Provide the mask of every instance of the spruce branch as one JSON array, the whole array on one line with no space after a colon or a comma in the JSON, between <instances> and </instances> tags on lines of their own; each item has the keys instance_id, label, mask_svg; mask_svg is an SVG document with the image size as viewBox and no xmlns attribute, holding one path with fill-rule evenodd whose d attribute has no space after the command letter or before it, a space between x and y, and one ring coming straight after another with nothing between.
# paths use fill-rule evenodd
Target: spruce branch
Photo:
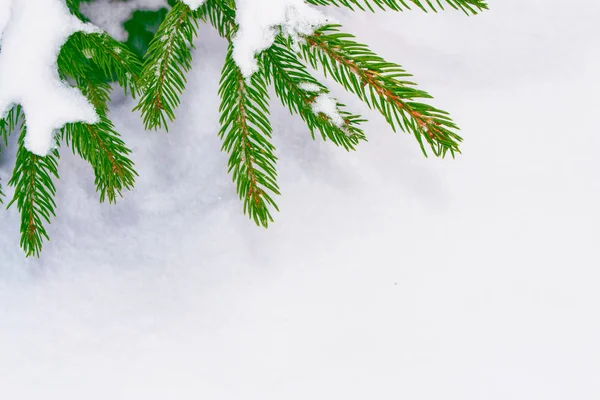
<instances>
[{"instance_id":1,"label":"spruce branch","mask_svg":"<svg viewBox=\"0 0 600 400\"><path fill-rule=\"evenodd\" d=\"M8 138L13 131L23 122L24 115L22 111L22 107L20 105L16 105L8 111L4 117L0 119L0 135L1 139L5 146L8 146Z\"/></svg>"},{"instance_id":2,"label":"spruce branch","mask_svg":"<svg viewBox=\"0 0 600 400\"><path fill-rule=\"evenodd\" d=\"M345 7L354 11L358 9L362 11L369 11L374 12L377 8L381 10L403 11L411 9L411 5L415 6L425 12L432 11L444 10L443 2L454 9L463 11L467 15L472 14L476 14L481 11L488 9L487 3L482 0L386 0L306 0L309 4L324 6L330 6Z\"/></svg>"},{"instance_id":3,"label":"spruce branch","mask_svg":"<svg viewBox=\"0 0 600 400\"><path fill-rule=\"evenodd\" d=\"M0 119L0 139L4 144L5 148L8 146L8 138L13 131L23 123L24 114L23 116L21 105L17 105L10 109L3 118ZM0 204L2 204L4 195L2 188L1 181L0 183ZM0 145L0 153L2 148Z\"/></svg>"},{"instance_id":4,"label":"spruce branch","mask_svg":"<svg viewBox=\"0 0 600 400\"><path fill-rule=\"evenodd\" d=\"M133 162L127 157L131 152L120 138L120 135L116 132L112 123L103 113L99 112L101 122L94 124L86 124L78 123L66 125L61 131L60 137L72 149L73 153L78 155L92 166L95 176L95 186L100 195L100 203L107 199L109 203L115 203L117 198L122 196L123 189L133 189L136 175Z\"/></svg>"},{"instance_id":5,"label":"spruce branch","mask_svg":"<svg viewBox=\"0 0 600 400\"><path fill-rule=\"evenodd\" d=\"M312 138L315 139L314 129L319 130L324 141L328 138L335 144L343 147L347 150L354 150L359 141L367 139L358 125L365 120L358 116L343 110L345 106L337 102L337 107L345 121L344 126L338 127L324 114L316 115L311 106L317 95L301 88L301 84L307 84L317 85L320 89L318 94L329 94L329 89L314 78L297 58L294 53L287 49L286 42L279 36L273 45L264 51L260 57L260 62L265 71L266 84L273 85L277 96L292 114L299 114L309 128ZM228 39L232 37L236 30L234 5L219 4L219 0L208 0L203 8L199 9L198 17L205 21L208 21L219 31L220 35Z\"/></svg>"},{"instance_id":6,"label":"spruce branch","mask_svg":"<svg viewBox=\"0 0 600 400\"><path fill-rule=\"evenodd\" d=\"M317 30L314 34L305 37L298 54L315 68L320 68L345 88L356 95L371 108L378 110L385 118L394 131L398 128L407 133L412 133L417 140L425 156L428 156L423 142L427 142L436 156L444 157L449 150L452 156L460 152L459 143L463 139L454 131L458 129L446 112L415 100L433 98L428 93L416 88L414 83L404 79L411 77L401 66L386 61L374 53L365 45L355 42L353 36L339 31L339 25L328 25ZM287 40L288 48L293 49L293 41Z\"/></svg>"},{"instance_id":7,"label":"spruce branch","mask_svg":"<svg viewBox=\"0 0 600 400\"><path fill-rule=\"evenodd\" d=\"M267 84L262 70L255 73L249 80L245 79L232 57L232 45L230 44L221 76L219 94L221 98L220 112L221 112L219 137L223 140L222 150L230 154L228 165L228 172L232 172L238 195L244 204L243 210L256 224L265 227L273 220L269 206L280 211L268 191L278 195L280 194L276 179L277 175L275 165L277 158L274 154L275 147L270 143L272 129L269 120Z\"/></svg>"},{"instance_id":8,"label":"spruce branch","mask_svg":"<svg viewBox=\"0 0 600 400\"><path fill-rule=\"evenodd\" d=\"M86 124L82 123L68 124L61 130L59 138L65 141L71 147L72 151L91 165L95 175L95 186L100 195L100 201L104 202L107 198L110 203L115 203L117 196L122 197L122 190L133 188L137 174L134 169L134 164L127 156L132 152L127 148L107 116L111 87L106 80L107 64L97 63L90 49L77 45L78 41L71 41L69 46L62 49L59 58L59 70L61 74L72 79L80 90L90 101L94 106L100 118L99 122L95 124Z\"/></svg>"},{"instance_id":9,"label":"spruce branch","mask_svg":"<svg viewBox=\"0 0 600 400\"><path fill-rule=\"evenodd\" d=\"M88 34L81 32L77 32L70 36L59 52L59 69L65 74L68 70L84 68L88 65L86 58L97 66L108 80L116 80L126 93L130 93L134 98L138 91L137 82L141 76L142 64L138 57L130 50L128 46L116 40L106 33L96 33ZM65 0L70 12L84 22L90 22L79 10L82 0ZM82 73L68 74L74 76L82 76ZM89 74L88 75L98 76L98 74Z\"/></svg>"},{"instance_id":10,"label":"spruce branch","mask_svg":"<svg viewBox=\"0 0 600 400\"><path fill-rule=\"evenodd\" d=\"M267 82L273 85L277 96L281 101L291 112L299 115L306 123L311 133L313 139L315 139L315 130L319 131L324 141L330 139L335 145L343 147L347 150L355 150L356 145L362 140L367 140L359 124L364 121L361 117L343 110L344 104L337 103L337 108L344 121L343 126L337 126L327 115L314 113L312 105L318 94L329 94L328 88L315 79L291 51L285 47L285 42L279 37L275 44L262 53L261 60L267 73ZM319 88L317 93L302 89L302 84L309 84Z\"/></svg>"},{"instance_id":11,"label":"spruce branch","mask_svg":"<svg viewBox=\"0 0 600 400\"><path fill-rule=\"evenodd\" d=\"M138 104L134 110L140 110L146 129L168 128L168 122L174 121L175 117L174 111L180 103L180 96L184 91L186 80L185 73L191 69L193 40L197 35L198 24L191 9L183 3L178 2L169 11L150 44L146 57L140 82L140 87L143 93Z\"/></svg>"},{"instance_id":12,"label":"spruce branch","mask_svg":"<svg viewBox=\"0 0 600 400\"><path fill-rule=\"evenodd\" d=\"M63 73L72 77L93 76L104 76L107 81L116 80L126 93L130 93L134 98L139 89L138 84L141 74L142 64L136 55L125 45L106 34L85 34L80 31L70 36L61 49L58 59L59 70Z\"/></svg>"},{"instance_id":13,"label":"spruce branch","mask_svg":"<svg viewBox=\"0 0 600 400\"><path fill-rule=\"evenodd\" d=\"M59 157L58 149L54 149L47 155L42 157L29 152L24 145L26 130L25 124L21 124L15 168L8 185L15 187L14 195L7 208L16 202L17 208L21 215L21 237L20 244L27 256L34 256L39 257L43 240L50 240L43 222L50 223L51 216L55 216L56 205L54 199L56 191L52 178L58 178L57 166Z\"/></svg>"},{"instance_id":14,"label":"spruce branch","mask_svg":"<svg viewBox=\"0 0 600 400\"><path fill-rule=\"evenodd\" d=\"M217 31L221 37L232 39L234 33L237 28L235 22L236 6L234 1L216 0L207 0L204 4L195 11L195 17L205 22L209 22Z\"/></svg>"},{"instance_id":15,"label":"spruce branch","mask_svg":"<svg viewBox=\"0 0 600 400\"><path fill-rule=\"evenodd\" d=\"M105 114L108 112L108 102L110 99L111 88L110 84L103 80L98 79L96 75L87 75L83 76L78 76L74 78L77 86L85 97L86 96L92 105L96 108L97 112Z\"/></svg>"}]
</instances>

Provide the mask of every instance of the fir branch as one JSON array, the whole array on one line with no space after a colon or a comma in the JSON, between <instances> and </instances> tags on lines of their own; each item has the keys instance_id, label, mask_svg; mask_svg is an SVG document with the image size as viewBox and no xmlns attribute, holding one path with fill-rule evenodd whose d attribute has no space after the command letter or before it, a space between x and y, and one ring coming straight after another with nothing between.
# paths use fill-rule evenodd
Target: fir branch
<instances>
[{"instance_id":1,"label":"fir branch","mask_svg":"<svg viewBox=\"0 0 600 400\"><path fill-rule=\"evenodd\" d=\"M15 168L9 185L15 187L14 195L7 208L16 202L17 208L21 215L21 237L20 244L27 256L34 256L39 257L43 240L50 240L43 222L50 223L51 216L55 216L56 205L54 199L56 191L52 178L58 178L57 166L59 154L57 149L51 150L49 154L43 157L34 154L28 151L24 145L26 130L25 124L21 124Z\"/></svg>"},{"instance_id":2,"label":"fir branch","mask_svg":"<svg viewBox=\"0 0 600 400\"><path fill-rule=\"evenodd\" d=\"M5 146L8 146L8 138L12 132L16 129L23 120L24 115L22 111L22 107L20 105L16 105L9 110L4 117L0 119L0 135L1 139Z\"/></svg>"},{"instance_id":3,"label":"fir branch","mask_svg":"<svg viewBox=\"0 0 600 400\"><path fill-rule=\"evenodd\" d=\"M132 189L134 185L137 174L134 169L134 163L127 157L131 152L125 145L109 119L103 113L99 111L100 122L92 125L80 123L68 124L62 129L60 138L71 148L74 154L78 154L81 158L89 162L95 172L95 186L100 195L100 203L108 199L109 203L115 203L117 196L122 197L122 189Z\"/></svg>"},{"instance_id":4,"label":"fir branch","mask_svg":"<svg viewBox=\"0 0 600 400\"><path fill-rule=\"evenodd\" d=\"M267 82L273 84L277 96L286 107L293 113L299 114L306 123L311 133L313 140L315 128L319 131L324 141L329 139L338 146L342 146L347 150L355 150L355 146L362 140L367 140L359 124L365 121L359 116L343 111L344 104L337 103L337 107L345 122L343 126L339 127L330 118L323 114L318 115L313 111L312 104L318 94L326 94L330 91L309 73L304 65L298 61L296 56L285 47L285 42L279 37L275 44L270 48L264 51L261 58L267 72ZM319 89L318 93L307 91L301 88L302 84L316 85Z\"/></svg>"},{"instance_id":5,"label":"fir branch","mask_svg":"<svg viewBox=\"0 0 600 400\"><path fill-rule=\"evenodd\" d=\"M168 128L168 119L171 123L175 118L174 110L180 103L180 96L184 91L186 80L185 75L191 68L191 51L193 47L193 40L197 35L197 22L188 5L178 2L168 13L150 44L144 65L140 85L143 93L138 104L134 109L141 111L146 129Z\"/></svg>"},{"instance_id":6,"label":"fir branch","mask_svg":"<svg viewBox=\"0 0 600 400\"><path fill-rule=\"evenodd\" d=\"M235 2L232 0L227 1L221 0L207 0L204 4L195 11L195 17L205 22L209 22L218 32L221 37L231 39L234 33L237 28L235 24Z\"/></svg>"},{"instance_id":7,"label":"fir branch","mask_svg":"<svg viewBox=\"0 0 600 400\"><path fill-rule=\"evenodd\" d=\"M96 109L98 113L106 114L108 111L108 103L110 99L111 88L110 84L102 80L98 80L96 75L90 74L92 75L76 76L74 79L78 87L84 96L86 96L90 102Z\"/></svg>"},{"instance_id":8,"label":"fir branch","mask_svg":"<svg viewBox=\"0 0 600 400\"><path fill-rule=\"evenodd\" d=\"M237 192L244 205L244 211L257 225L268 226L269 221L273 221L269 207L279 210L268 191L278 195L280 194L276 179L277 175L275 165L277 158L274 154L275 147L270 143L272 129L268 117L268 99L267 86L262 69L257 72L247 82L232 57L232 45L230 44L221 76L219 94L221 98L220 110L221 114L219 135L223 142L222 150L230 153L228 172L233 171L233 180L236 184Z\"/></svg>"},{"instance_id":9,"label":"fir branch","mask_svg":"<svg viewBox=\"0 0 600 400\"><path fill-rule=\"evenodd\" d=\"M92 73L89 69L90 64L94 65L108 80L116 80L126 93L130 93L134 98L138 90L138 84L141 74L142 64L136 55L125 45L106 34L85 34L80 32L71 35L59 53L58 61L59 71L71 76L98 75Z\"/></svg>"},{"instance_id":10,"label":"fir branch","mask_svg":"<svg viewBox=\"0 0 600 400\"><path fill-rule=\"evenodd\" d=\"M432 98L427 92L414 88L415 84L404 79L412 76L398 65L386 61L372 52L367 46L354 41L352 35L339 32L339 25L329 25L319 29L312 35L305 37L305 41L300 44L300 56L311 64L315 68L320 68L349 91L356 95L371 108L378 110L395 132L397 127L407 133L413 133L426 157L427 155L424 145L424 141L428 143L435 155L443 158L449 150L454 158L455 153L460 153L459 144L463 139L453 131L458 129L445 111L439 110L430 105L414 100ZM292 41L287 40L288 49L293 47Z\"/></svg>"},{"instance_id":11,"label":"fir branch","mask_svg":"<svg viewBox=\"0 0 600 400\"><path fill-rule=\"evenodd\" d=\"M74 154L78 154L83 159L89 162L94 172L96 189L100 194L100 201L104 202L107 198L110 204L116 202L117 196L122 197L122 190L133 188L136 175L133 162L127 157L131 152L114 129L112 122L106 117L111 88L110 84L103 79L104 73L96 64L87 58L94 59L89 53L85 55L85 50L75 45L62 51L59 57L59 71L74 80L77 86L95 107L101 122L92 125L80 123L66 125L61 131L60 136L71 148Z\"/></svg>"},{"instance_id":12,"label":"fir branch","mask_svg":"<svg viewBox=\"0 0 600 400\"><path fill-rule=\"evenodd\" d=\"M20 105L16 105L9 110L4 117L0 119L0 139L4 144L6 148L8 145L8 138L13 131L23 123L24 114L22 113L22 109ZM0 183L0 204L2 204L4 195L2 188L1 181ZM0 153L2 149L0 145Z\"/></svg>"},{"instance_id":13,"label":"fir branch","mask_svg":"<svg viewBox=\"0 0 600 400\"><path fill-rule=\"evenodd\" d=\"M324 6L330 6L345 7L355 11L355 9L374 12L376 8L383 10L402 11L411 9L411 5L415 6L425 12L429 10L436 12L439 10L444 10L444 6L442 0L306 0L309 4ZM488 9L487 3L482 0L444 0L451 8L462 11L467 14L476 14L481 11Z\"/></svg>"},{"instance_id":14,"label":"fir branch","mask_svg":"<svg viewBox=\"0 0 600 400\"><path fill-rule=\"evenodd\" d=\"M317 85L320 89L319 94L329 94L328 88L316 80L298 60L294 53L288 50L283 39L278 37L274 45L263 51L260 61L265 71L265 78L268 84L273 84L277 96L286 107L293 113L299 114L309 128L312 138L315 139L314 130L319 130L324 141L329 138L333 143L348 150L353 150L360 140L367 140L364 134L358 125L365 120L359 116L343 111L344 104L337 103L337 107L345 121L344 127L338 127L324 114L316 115L311 106L316 97L316 93L311 93L301 89L300 84L307 83ZM231 38L236 30L234 5L219 4L219 0L208 0L200 10L198 17L211 23L219 32L222 37Z\"/></svg>"}]
</instances>

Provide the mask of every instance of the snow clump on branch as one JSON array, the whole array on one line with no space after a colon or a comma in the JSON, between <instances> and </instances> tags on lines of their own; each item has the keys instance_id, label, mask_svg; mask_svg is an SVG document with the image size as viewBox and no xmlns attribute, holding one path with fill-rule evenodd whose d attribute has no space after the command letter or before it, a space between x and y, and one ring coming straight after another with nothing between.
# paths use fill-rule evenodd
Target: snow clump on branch
<instances>
[{"instance_id":1,"label":"snow clump on branch","mask_svg":"<svg viewBox=\"0 0 600 400\"><path fill-rule=\"evenodd\" d=\"M88 33L99 32L98 28L82 22L70 13L64 0L0 0L0 117L4 117L14 104L19 104L23 107L26 118L27 134L25 138L25 147L33 153L42 156L46 155L54 145L54 133L68 123L80 122L93 123L99 121L95 109L81 92L61 80L58 73L57 58L60 49L70 35L78 31L83 31Z\"/></svg>"},{"instance_id":2,"label":"snow clump on branch","mask_svg":"<svg viewBox=\"0 0 600 400\"><path fill-rule=\"evenodd\" d=\"M233 58L244 76L248 78L259 69L255 57L273 44L276 37L279 32L288 37L297 43L303 35L310 35L318 28L333 21L315 8L310 6L303 0L236 0L237 7L236 14L236 22L240 26L233 41ZM192 8L197 8L205 1L201 0L182 0Z\"/></svg>"}]
</instances>

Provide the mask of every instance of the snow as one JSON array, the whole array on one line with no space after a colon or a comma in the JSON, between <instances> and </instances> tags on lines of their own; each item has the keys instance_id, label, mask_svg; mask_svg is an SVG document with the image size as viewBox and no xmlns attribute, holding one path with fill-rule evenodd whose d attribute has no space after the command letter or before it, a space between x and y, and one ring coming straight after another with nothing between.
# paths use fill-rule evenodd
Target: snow
<instances>
[{"instance_id":1,"label":"snow","mask_svg":"<svg viewBox=\"0 0 600 400\"><path fill-rule=\"evenodd\" d=\"M198 399L295 399L528 400L596 399L600 397L599 249L600 194L599 123L595 117L600 101L591 88L600 87L600 3L590 0L505 1L492 3L489 13L468 19L460 13L422 14L418 12L334 15L351 32L386 58L398 62L416 75L414 80L436 97L434 104L450 111L462 128L463 152L456 160L424 159L413 136L392 133L379 114L366 112L368 141L351 153L311 137L303 122L273 100L271 110L281 190L275 224L267 230L255 228L242 213L218 138L218 81L227 45L208 27L201 28L194 55L194 65L176 122L167 136L144 133L138 114L131 113L134 104L116 91L111 116L130 147L140 176L135 189L113 206L99 203L89 165L61 148L58 212L41 260L24 259L18 245L19 216L15 208L0 213L0 397L15 400ZM0 176L5 184L14 166L14 143L0 157ZM367 111L334 84L331 92L353 111Z\"/></svg>"},{"instance_id":2,"label":"snow","mask_svg":"<svg viewBox=\"0 0 600 400\"><path fill-rule=\"evenodd\" d=\"M54 144L54 131L71 122L82 122L93 123L97 121L97 116L93 107L78 89L72 88L60 80L57 70L56 59L61 46L72 33L79 31L96 32L97 28L89 24L84 24L70 14L63 0L1 0L0 5L0 26L2 33L0 57L0 115L4 115L15 103L22 104L26 116L27 134L25 140L25 148L38 155L46 155Z\"/></svg>"},{"instance_id":3,"label":"snow","mask_svg":"<svg viewBox=\"0 0 600 400\"><path fill-rule=\"evenodd\" d=\"M130 0L125 2L121 1L107 0L96 0L92 2L83 2L80 6L80 11L93 23L98 26L102 26L107 33L119 41L127 41L128 34L123 27L123 23L130 19L134 10L145 10L154 11L168 6L167 0Z\"/></svg>"},{"instance_id":4,"label":"snow","mask_svg":"<svg viewBox=\"0 0 600 400\"><path fill-rule=\"evenodd\" d=\"M276 36L279 31L285 36L291 37L295 42L301 40L300 35L309 35L317 28L331 22L324 14L307 4L302 0L237 0L236 22L240 25L234 41L233 57L245 77L251 76L258 68L255 56L272 45Z\"/></svg>"},{"instance_id":5,"label":"snow","mask_svg":"<svg viewBox=\"0 0 600 400\"><path fill-rule=\"evenodd\" d=\"M308 92L319 92L323 89L318 85L313 83L307 82L303 82L299 85L300 89L301 89Z\"/></svg>"},{"instance_id":6,"label":"snow","mask_svg":"<svg viewBox=\"0 0 600 400\"><path fill-rule=\"evenodd\" d=\"M326 94L321 94L313 101L312 106L313 111L317 114L321 113L325 115L330 118L333 124L339 127L343 126L344 120L339 113L336 100Z\"/></svg>"},{"instance_id":7,"label":"snow","mask_svg":"<svg viewBox=\"0 0 600 400\"><path fill-rule=\"evenodd\" d=\"M198 8L203 4L205 0L182 0L183 2L183 3L187 4L190 8L194 10Z\"/></svg>"},{"instance_id":8,"label":"snow","mask_svg":"<svg viewBox=\"0 0 600 400\"><path fill-rule=\"evenodd\" d=\"M313 112L317 115L321 113L330 118L333 123L337 126L340 127L344 125L344 120L339 113L337 106L337 101L326 93L321 93L315 97L311 104ZM303 82L299 86L300 89L309 92L321 92L322 88L317 84L309 82Z\"/></svg>"}]
</instances>

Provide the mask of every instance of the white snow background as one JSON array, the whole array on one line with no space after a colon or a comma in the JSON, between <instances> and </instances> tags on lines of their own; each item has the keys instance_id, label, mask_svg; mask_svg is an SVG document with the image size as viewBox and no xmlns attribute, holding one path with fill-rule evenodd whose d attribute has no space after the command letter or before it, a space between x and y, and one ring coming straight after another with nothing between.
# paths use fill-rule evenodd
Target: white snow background
<instances>
[{"instance_id":1,"label":"white snow background","mask_svg":"<svg viewBox=\"0 0 600 400\"><path fill-rule=\"evenodd\" d=\"M169 134L143 131L139 116L130 112L134 103L115 93L111 115L130 148L140 176L135 189L113 206L99 204L90 167L62 147L58 188L58 216L49 228L52 242L46 244L40 260L25 259L18 245L19 218L15 208L0 214L0 398L9 400L226 399L352 399L469 400L600 399L600 229L600 171L599 144L600 3L594 0L491 0L491 10L473 18L459 13L334 13L335 17L377 52L414 72L416 83L436 96L435 105L450 111L463 130L463 154L455 160L424 159L413 137L392 133L378 114L368 113L368 141L353 154L312 139L300 119L273 102L272 115L282 191L276 221L268 230L256 227L242 214L218 139L217 84L226 46L209 27L202 27L183 104ZM14 164L14 146L0 158L0 175L5 184ZM355 110L366 109L338 88L333 92Z\"/></svg>"}]
</instances>

